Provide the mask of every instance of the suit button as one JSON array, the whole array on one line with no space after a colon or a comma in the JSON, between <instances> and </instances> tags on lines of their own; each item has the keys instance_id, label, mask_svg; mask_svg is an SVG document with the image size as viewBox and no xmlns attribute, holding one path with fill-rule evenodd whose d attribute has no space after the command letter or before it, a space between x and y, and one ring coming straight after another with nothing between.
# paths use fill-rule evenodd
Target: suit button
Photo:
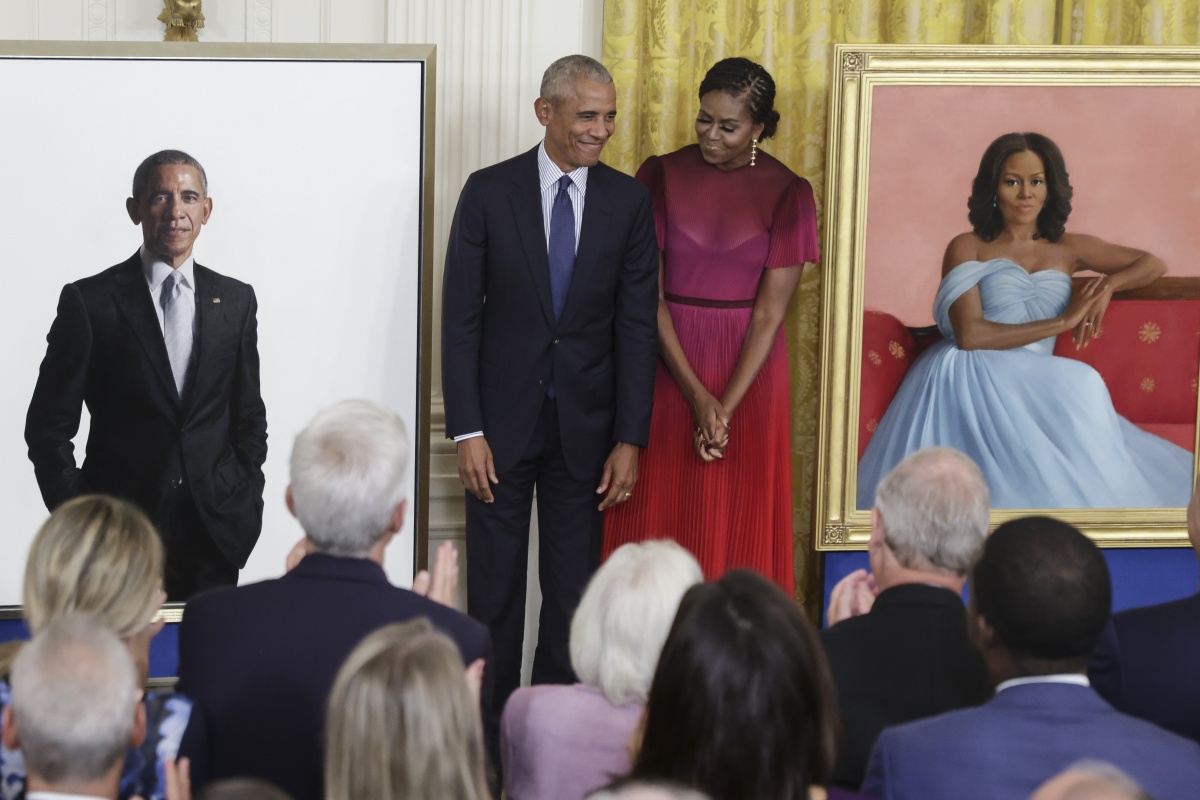
<instances>
[{"instance_id":1,"label":"suit button","mask_svg":"<svg viewBox=\"0 0 1200 800\"><path fill-rule=\"evenodd\" d=\"M560 339L558 338L556 338L553 340L553 344L557 345L560 341Z\"/></svg>"},{"instance_id":2,"label":"suit button","mask_svg":"<svg viewBox=\"0 0 1200 800\"><path fill-rule=\"evenodd\" d=\"M544 386L546 383L546 379L542 378L538 380L539 384Z\"/></svg>"},{"instance_id":3,"label":"suit button","mask_svg":"<svg viewBox=\"0 0 1200 800\"><path fill-rule=\"evenodd\" d=\"M172 488L177 489L181 487L183 483L183 478L174 478L170 480L170 485Z\"/></svg>"}]
</instances>

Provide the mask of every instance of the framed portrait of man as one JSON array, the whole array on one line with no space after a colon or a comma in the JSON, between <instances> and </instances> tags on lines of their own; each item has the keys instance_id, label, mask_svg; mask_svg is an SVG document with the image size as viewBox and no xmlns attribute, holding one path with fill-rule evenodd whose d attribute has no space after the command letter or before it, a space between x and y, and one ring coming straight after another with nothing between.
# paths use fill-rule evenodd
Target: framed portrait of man
<instances>
[{"instance_id":1,"label":"framed portrait of man","mask_svg":"<svg viewBox=\"0 0 1200 800\"><path fill-rule=\"evenodd\" d=\"M1040 510L1068 520L1107 546L1177 545L1184 541L1184 511L1193 483L1197 442L1197 375L1200 341L1200 232L1191 223L1200 212L1193 176L1200 159L1193 133L1200 124L1200 51L1189 49L837 45L831 100L825 209L821 395L815 513L819 549L856 549L867 542L876 483L907 454L925 446L951 446L978 462L992 492L994 522ZM1025 338L963 339L960 298L970 291L987 324L1021 327ZM1151 275L1132 291L1117 291L1089 307L1082 298L1128 265ZM1037 227L1024 249L992 243L1021 212ZM1084 253L1065 260L1032 255L1054 246ZM1010 157L1018 151L1033 157L1027 176Z\"/></svg>"}]
</instances>

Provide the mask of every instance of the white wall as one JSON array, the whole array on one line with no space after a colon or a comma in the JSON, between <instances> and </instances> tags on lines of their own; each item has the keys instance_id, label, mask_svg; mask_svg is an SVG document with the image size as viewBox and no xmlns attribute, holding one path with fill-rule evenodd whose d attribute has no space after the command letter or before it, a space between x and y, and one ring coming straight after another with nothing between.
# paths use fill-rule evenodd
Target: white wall
<instances>
[{"instance_id":1,"label":"white wall","mask_svg":"<svg viewBox=\"0 0 1200 800\"><path fill-rule=\"evenodd\" d=\"M200 33L201 41L226 42L432 43L437 45L437 116L435 134L434 260L436 264L430 494L430 551L444 539L463 540L463 505L452 446L444 440L444 419L441 412L439 322L441 269L450 219L461 187L470 172L534 146L542 134L531 109L543 69L557 57L577 52L600 57L603 0L204 0L205 27ZM0 0L0 39L155 41L162 38L161 0Z\"/></svg>"}]
</instances>

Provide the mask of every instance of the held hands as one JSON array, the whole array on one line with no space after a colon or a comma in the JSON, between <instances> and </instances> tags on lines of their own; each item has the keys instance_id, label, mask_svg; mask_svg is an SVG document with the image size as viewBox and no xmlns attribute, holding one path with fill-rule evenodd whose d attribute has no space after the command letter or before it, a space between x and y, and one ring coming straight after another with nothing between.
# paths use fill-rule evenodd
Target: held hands
<instances>
[{"instance_id":1,"label":"held hands","mask_svg":"<svg viewBox=\"0 0 1200 800\"><path fill-rule=\"evenodd\" d=\"M1082 289L1074 293L1067 307L1060 316L1068 329L1073 329L1073 339L1077 350L1084 346L1093 338L1093 333L1097 328L1098 323L1093 321L1096 304L1103 294L1104 302L1099 314L1102 316L1112 292L1099 289L1103 278L1099 277L1087 282Z\"/></svg>"},{"instance_id":2,"label":"held hands","mask_svg":"<svg viewBox=\"0 0 1200 800\"><path fill-rule=\"evenodd\" d=\"M635 445L619 442L614 447L604 465L601 481L595 493L605 495L598 508L602 511L616 504L625 502L632 497L633 488L637 481L639 448Z\"/></svg>"},{"instance_id":3,"label":"held hands","mask_svg":"<svg viewBox=\"0 0 1200 800\"><path fill-rule=\"evenodd\" d=\"M709 393L705 392L692 403L696 424L693 444L697 454L706 463L722 458L729 441L729 429L730 415L718 399Z\"/></svg>"},{"instance_id":4,"label":"held hands","mask_svg":"<svg viewBox=\"0 0 1200 800\"><path fill-rule=\"evenodd\" d=\"M485 503L491 503L495 500L489 485L499 483L496 474L491 450L484 436L478 436L458 441L457 446L457 461L460 480L469 493Z\"/></svg>"},{"instance_id":5,"label":"held hands","mask_svg":"<svg viewBox=\"0 0 1200 800\"><path fill-rule=\"evenodd\" d=\"M858 569L841 579L832 590L827 615L828 626L832 626L848 618L865 614L870 611L878 591L874 576L863 569Z\"/></svg>"},{"instance_id":6,"label":"held hands","mask_svg":"<svg viewBox=\"0 0 1200 800\"><path fill-rule=\"evenodd\" d=\"M1090 342L1100 334L1102 321L1112 295L1111 283L1106 276L1099 276L1089 281L1088 287L1091 291L1093 301L1081 320L1075 327L1073 336L1077 349L1085 348Z\"/></svg>"}]
</instances>

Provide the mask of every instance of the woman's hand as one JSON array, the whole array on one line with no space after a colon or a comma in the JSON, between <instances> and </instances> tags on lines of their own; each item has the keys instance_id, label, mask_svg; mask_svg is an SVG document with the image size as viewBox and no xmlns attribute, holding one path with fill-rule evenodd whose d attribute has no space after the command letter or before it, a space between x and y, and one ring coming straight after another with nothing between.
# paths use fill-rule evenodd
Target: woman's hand
<instances>
[{"instance_id":1,"label":"woman's hand","mask_svg":"<svg viewBox=\"0 0 1200 800\"><path fill-rule=\"evenodd\" d=\"M1085 286L1073 295L1066 309L1058 317L1068 330L1081 328L1085 319L1096 301L1096 281L1089 281ZM1075 341L1078 348L1079 339L1076 333Z\"/></svg>"},{"instance_id":2,"label":"woman's hand","mask_svg":"<svg viewBox=\"0 0 1200 800\"><path fill-rule=\"evenodd\" d=\"M1102 321L1113 293L1111 282L1107 276L1098 276L1089 282L1092 290L1093 302L1081 321L1075 326L1073 336L1077 349L1084 348L1095 338L1100 334Z\"/></svg>"},{"instance_id":3,"label":"woman's hand","mask_svg":"<svg viewBox=\"0 0 1200 800\"><path fill-rule=\"evenodd\" d=\"M707 462L723 457L723 452L728 443L728 435L729 415L720 401L709 392L701 390L691 404L697 427L694 437L694 444L701 459Z\"/></svg>"}]
</instances>

